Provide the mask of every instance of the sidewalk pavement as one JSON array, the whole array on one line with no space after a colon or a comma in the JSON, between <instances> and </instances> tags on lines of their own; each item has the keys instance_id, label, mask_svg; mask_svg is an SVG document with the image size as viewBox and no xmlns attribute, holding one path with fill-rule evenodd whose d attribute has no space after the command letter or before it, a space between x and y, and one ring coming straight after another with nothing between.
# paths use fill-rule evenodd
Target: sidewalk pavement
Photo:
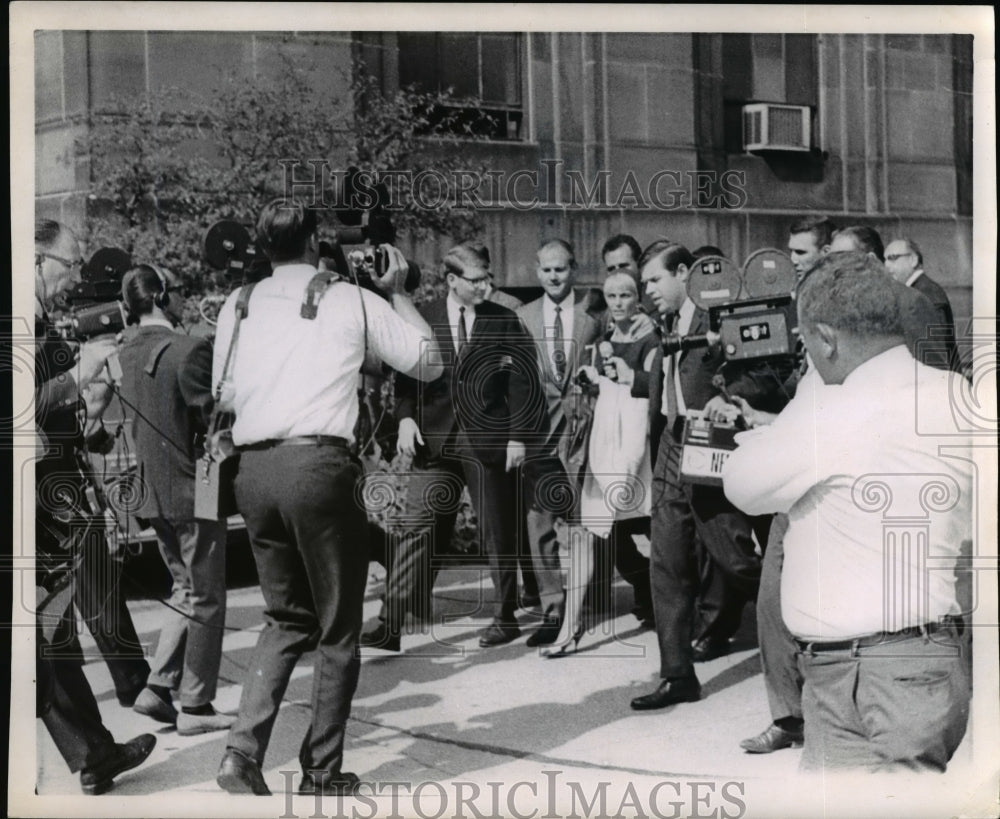
<instances>
[{"instance_id":1,"label":"sidewalk pavement","mask_svg":"<svg viewBox=\"0 0 1000 819\"><path fill-rule=\"evenodd\" d=\"M158 745L145 765L118 778L110 796L116 815L167 816L353 816L514 816L556 817L589 815L670 817L863 816L918 816L945 795L954 795L955 807L928 816L957 814L976 778L970 767L968 739L946 775L878 790L871 775L845 781L799 775L799 748L759 756L745 754L737 744L770 724L751 607L729 655L698 666L703 700L648 713L631 711L629 701L657 685L658 654L654 631L641 628L631 613L631 589L618 580L613 588L614 614L584 636L577 655L547 660L525 645L525 636L542 620L537 611L518 612L524 635L507 646L479 649L478 631L489 622L481 592L492 593L486 566L446 569L435 586L435 623L430 633L404 634L402 654L363 648L363 664L348 731L344 766L374 785L354 800L292 796L300 775L296 754L310 718L312 655L305 656L293 675L263 768L273 797L235 797L221 792L213 779L225 748L226 732L187 737L118 705L106 667L84 631L83 641L92 658L85 666L107 726L120 742L145 731L157 735ZM217 708L236 711L244 672L261 626L262 600L259 587L231 589ZM38 721L38 793L74 796L78 810L91 807ZM148 600L129 602L139 632L154 648L161 603ZM377 616L384 572L373 563L365 604L366 624ZM914 802L904 813L900 799Z\"/></svg>"}]
</instances>

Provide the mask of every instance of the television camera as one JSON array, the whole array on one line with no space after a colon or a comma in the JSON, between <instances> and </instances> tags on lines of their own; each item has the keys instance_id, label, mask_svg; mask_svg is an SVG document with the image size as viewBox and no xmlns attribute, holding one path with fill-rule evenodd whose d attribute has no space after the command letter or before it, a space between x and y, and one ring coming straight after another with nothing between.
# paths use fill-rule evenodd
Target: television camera
<instances>
[{"instance_id":1,"label":"television camera","mask_svg":"<svg viewBox=\"0 0 1000 819\"><path fill-rule=\"evenodd\" d=\"M797 315L792 295L796 282L796 272L790 257L780 250L768 248L751 253L740 270L732 261L718 256L699 259L692 267L687 282L687 294L697 307L708 312L711 334L692 336L666 335L662 341L664 355L671 355L677 352L708 346L717 337L726 362L795 356L797 343Z\"/></svg>"},{"instance_id":2,"label":"television camera","mask_svg":"<svg viewBox=\"0 0 1000 819\"><path fill-rule=\"evenodd\" d=\"M372 277L381 277L387 268L388 255L379 245L394 243L395 232L387 214L368 211L358 214L348 211L338 213L339 219L357 223L337 226L331 239L324 239L319 242L319 256L328 269L334 270L342 277L383 297L383 291L376 286ZM240 223L230 220L219 220L208 229L203 242L204 259L214 269L223 272L227 289L232 289L265 278L271 274L271 264L262 250L252 239L249 230ZM218 309L228 296L221 294L210 294L203 299L200 306L202 316L214 324L210 314L212 306ZM403 287L412 293L420 284L421 272L417 264L407 259L408 267ZM346 255L343 249L345 245L366 245Z\"/></svg>"},{"instance_id":3,"label":"television camera","mask_svg":"<svg viewBox=\"0 0 1000 819\"><path fill-rule=\"evenodd\" d=\"M105 247L96 251L81 269L81 281L62 297L66 311L55 323L57 328L65 337L85 341L99 335L116 334L126 327L125 309L121 301L122 278L132 265L130 255L119 248Z\"/></svg>"},{"instance_id":4,"label":"television camera","mask_svg":"<svg viewBox=\"0 0 1000 819\"><path fill-rule=\"evenodd\" d=\"M687 283L687 295L700 308L708 312L710 333L696 336L666 335L661 342L665 355L719 343L725 363L773 360L791 365L798 355L797 313L792 294L797 280L793 262L783 251L768 248L756 251L747 258L741 269L724 257L704 257L693 264ZM730 423L711 420L701 412L689 411L685 416L679 472L680 480L689 483L722 486L722 468L735 446L734 436L746 425L741 415ZM725 380L719 373L713 381L726 399Z\"/></svg>"}]
</instances>

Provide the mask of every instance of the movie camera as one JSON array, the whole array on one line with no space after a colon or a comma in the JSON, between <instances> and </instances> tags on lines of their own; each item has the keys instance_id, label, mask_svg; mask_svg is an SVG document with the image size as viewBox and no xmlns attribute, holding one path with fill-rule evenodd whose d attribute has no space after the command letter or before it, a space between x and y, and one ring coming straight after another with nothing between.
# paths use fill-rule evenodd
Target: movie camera
<instances>
[{"instance_id":1,"label":"movie camera","mask_svg":"<svg viewBox=\"0 0 1000 819\"><path fill-rule=\"evenodd\" d=\"M121 299L122 279L132 265L131 258L127 252L118 248L106 247L96 251L81 269L81 281L62 298L67 310L56 322L56 327L65 337L83 341L99 335L116 334L126 327L125 311Z\"/></svg>"},{"instance_id":2,"label":"movie camera","mask_svg":"<svg viewBox=\"0 0 1000 819\"><path fill-rule=\"evenodd\" d=\"M765 248L749 255L741 269L732 261L718 256L701 258L692 266L687 282L687 293L696 306L708 312L711 334L692 336L666 335L662 341L664 355L707 346L714 340L711 335L716 334L726 362L795 356L797 316L792 294L796 283L796 272L790 257L779 249Z\"/></svg>"},{"instance_id":3,"label":"movie camera","mask_svg":"<svg viewBox=\"0 0 1000 819\"><path fill-rule=\"evenodd\" d=\"M750 254L741 269L723 257L704 257L693 264L687 283L687 293L694 303L709 314L710 334L684 337L666 336L662 342L665 355L708 345L717 339L726 363L775 359L794 360L797 350L797 315L792 293L796 283L796 272L790 257L778 249L763 249ZM741 415L731 423L710 420L703 412L690 410L685 415L679 471L680 481L722 487L722 468L735 447L735 434L746 425ZM728 398L723 377L718 373L713 383Z\"/></svg>"}]
</instances>

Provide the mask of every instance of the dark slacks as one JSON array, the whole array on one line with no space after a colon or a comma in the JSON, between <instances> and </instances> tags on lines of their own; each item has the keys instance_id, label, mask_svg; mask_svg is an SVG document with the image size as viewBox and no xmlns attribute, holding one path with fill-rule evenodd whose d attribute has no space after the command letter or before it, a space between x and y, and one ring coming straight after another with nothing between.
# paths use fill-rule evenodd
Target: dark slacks
<instances>
[{"instance_id":1,"label":"dark slacks","mask_svg":"<svg viewBox=\"0 0 1000 819\"><path fill-rule=\"evenodd\" d=\"M927 636L920 636L858 649L855 657L849 649L799 654L798 659L804 679L802 707L805 721L805 741L801 765L803 769L862 768L878 772L934 770L942 773L963 738L967 726L971 688L968 660L964 655L968 643L951 627Z\"/></svg>"},{"instance_id":2,"label":"dark slacks","mask_svg":"<svg viewBox=\"0 0 1000 819\"><path fill-rule=\"evenodd\" d=\"M95 517L81 518L66 522L57 519L45 509L39 509L36 516L37 548L42 565L51 557L57 560L66 555L74 555L73 601L108 666L118 697L133 696L145 685L150 671L121 587L124 564L113 557L109 551L103 519ZM79 642L62 634L52 646L53 650L78 655L80 650Z\"/></svg>"},{"instance_id":3,"label":"dark slacks","mask_svg":"<svg viewBox=\"0 0 1000 819\"><path fill-rule=\"evenodd\" d=\"M404 511L394 520L389 542L390 558L387 569L385 599L381 616L392 631L401 630L407 612L424 621L430 618L433 586L439 567L438 557L447 554L463 490L467 486L473 509L477 515L482 549L488 558L494 591L491 613L495 619L514 621L517 604L517 575L518 557L516 543L517 522L513 516L515 484L514 475L506 471L503 464L486 464L465 455L435 459L409 476Z\"/></svg>"},{"instance_id":4,"label":"dark slacks","mask_svg":"<svg viewBox=\"0 0 1000 819\"><path fill-rule=\"evenodd\" d=\"M527 459L521 468L521 501L524 509L525 531L543 614L561 620L564 614L565 598L562 569L559 553L559 543L555 528L558 517L569 519L574 511L573 490L568 481L561 460L555 455Z\"/></svg>"},{"instance_id":5,"label":"dark slacks","mask_svg":"<svg viewBox=\"0 0 1000 819\"><path fill-rule=\"evenodd\" d=\"M802 718L802 677L797 657L797 646L783 619L781 609L781 575L784 553L783 543L788 524L787 515L779 514L774 519L763 561L760 589L757 601L758 636L764 679L772 720L787 718Z\"/></svg>"},{"instance_id":6,"label":"dark slacks","mask_svg":"<svg viewBox=\"0 0 1000 819\"><path fill-rule=\"evenodd\" d=\"M312 696L312 721L300 748L302 771L326 771L336 775L341 769L346 725L361 666L356 652L367 573L366 517L355 490L361 475L361 466L345 449L329 446L290 446L243 453L235 484L236 502L245 520L265 602L264 624L245 679L238 717L226 743L261 764L293 669L303 653L315 649Z\"/></svg>"},{"instance_id":7,"label":"dark slacks","mask_svg":"<svg viewBox=\"0 0 1000 819\"><path fill-rule=\"evenodd\" d=\"M760 579L760 561L756 554L749 519L727 500L721 488L681 483L678 477L681 448L667 429L660 444L652 489L651 586L661 661L660 672L662 678L682 677L693 673L691 640L693 635L695 602L699 591L699 576L696 539L700 538L715 564L726 573L727 579L746 595L754 595Z\"/></svg>"},{"instance_id":8,"label":"dark slacks","mask_svg":"<svg viewBox=\"0 0 1000 819\"><path fill-rule=\"evenodd\" d=\"M157 535L160 553L173 579L170 608L164 613L149 683L179 691L182 707L196 707L211 703L216 694L218 674L221 662L226 610L225 548L226 530L224 522L204 520L170 520L155 517L150 523Z\"/></svg>"},{"instance_id":9,"label":"dark slacks","mask_svg":"<svg viewBox=\"0 0 1000 819\"><path fill-rule=\"evenodd\" d=\"M49 639L39 619L36 629L37 712L72 773L92 765L107 754L114 745L114 739L103 723L95 697L83 670L83 663L76 632L76 625L72 606L67 604ZM59 651L53 651L53 645L59 645Z\"/></svg>"}]
</instances>

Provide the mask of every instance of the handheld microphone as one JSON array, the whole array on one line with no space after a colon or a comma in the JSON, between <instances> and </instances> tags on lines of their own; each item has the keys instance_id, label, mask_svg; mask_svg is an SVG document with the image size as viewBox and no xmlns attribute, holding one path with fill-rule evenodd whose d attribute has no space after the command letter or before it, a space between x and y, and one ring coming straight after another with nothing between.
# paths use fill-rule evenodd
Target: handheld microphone
<instances>
[{"instance_id":1,"label":"handheld microphone","mask_svg":"<svg viewBox=\"0 0 1000 819\"><path fill-rule=\"evenodd\" d=\"M614 349L610 341L604 340L598 346L598 351L602 358L603 362L604 375L610 380L614 381L618 380L617 369L612 361L609 359L614 356Z\"/></svg>"}]
</instances>

